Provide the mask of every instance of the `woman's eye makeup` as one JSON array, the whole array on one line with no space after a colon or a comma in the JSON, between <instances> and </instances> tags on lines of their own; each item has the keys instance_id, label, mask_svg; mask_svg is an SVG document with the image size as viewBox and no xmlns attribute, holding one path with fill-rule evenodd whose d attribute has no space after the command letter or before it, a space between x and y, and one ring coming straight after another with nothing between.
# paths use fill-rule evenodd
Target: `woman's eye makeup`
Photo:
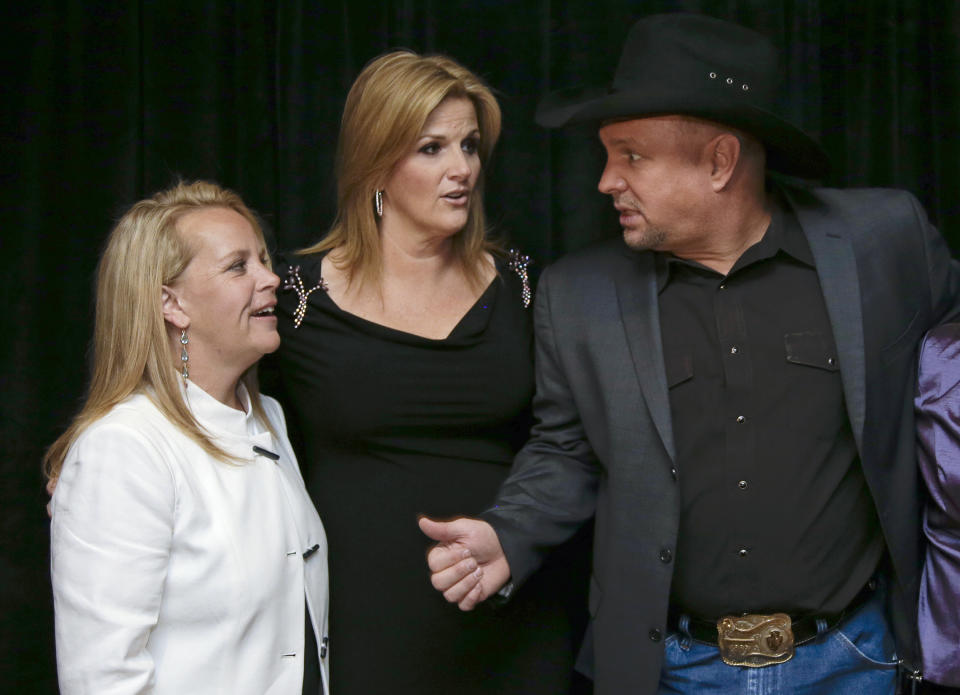
<instances>
[{"instance_id":1,"label":"woman's eye makeup","mask_svg":"<svg viewBox=\"0 0 960 695\"><path fill-rule=\"evenodd\" d=\"M478 152L480 143L478 135L472 135L465 138L459 142L459 146L463 152L472 155ZM418 148L418 152L427 155L434 155L440 153L446 144L444 141L436 140L432 140L423 145Z\"/></svg>"}]
</instances>

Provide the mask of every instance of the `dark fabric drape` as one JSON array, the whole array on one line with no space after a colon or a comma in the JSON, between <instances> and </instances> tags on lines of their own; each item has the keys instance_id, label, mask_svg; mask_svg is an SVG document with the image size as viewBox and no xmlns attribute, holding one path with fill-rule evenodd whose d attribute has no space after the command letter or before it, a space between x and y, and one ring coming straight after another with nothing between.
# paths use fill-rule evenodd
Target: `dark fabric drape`
<instances>
[{"instance_id":1,"label":"dark fabric drape","mask_svg":"<svg viewBox=\"0 0 960 695\"><path fill-rule=\"evenodd\" d=\"M826 184L841 186L898 186L915 192L955 249L960 247L960 138L960 47L960 4L949 0L515 0L271 1L81 2L28 2L7 11L0 46L4 74L0 84L0 250L5 321L0 356L0 506L1 682L11 693L55 692L47 526L39 460L45 446L62 430L83 395L90 332L92 277L97 255L113 219L132 202L181 178L210 178L237 190L262 214L278 248L297 248L317 239L332 220L334 209L333 155L341 106L352 79L368 59L392 47L448 53L482 75L497 91L504 113L505 132L487 171L487 207L493 229L533 256L540 267L561 254L619 231L608 201L595 190L601 160L594 132L554 133L533 125L538 97L550 88L606 81L615 66L627 27L640 14L677 10L701 11L755 27L784 48L785 108L794 121L822 139L835 164Z\"/></svg>"}]
</instances>

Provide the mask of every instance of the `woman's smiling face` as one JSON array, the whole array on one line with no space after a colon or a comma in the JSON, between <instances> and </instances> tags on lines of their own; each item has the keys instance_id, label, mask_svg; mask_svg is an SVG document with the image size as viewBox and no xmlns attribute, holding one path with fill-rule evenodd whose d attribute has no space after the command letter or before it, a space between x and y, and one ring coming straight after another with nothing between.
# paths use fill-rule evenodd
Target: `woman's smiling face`
<instances>
[{"instance_id":1,"label":"woman's smiling face","mask_svg":"<svg viewBox=\"0 0 960 695\"><path fill-rule=\"evenodd\" d=\"M195 254L179 277L170 286L189 321L188 328L190 361L208 373L215 371L236 379L265 354L275 351L280 342L274 310L279 279L269 268L266 250L249 221L231 208L211 207L188 213L178 221L177 228L187 243L196 249Z\"/></svg>"}]
</instances>

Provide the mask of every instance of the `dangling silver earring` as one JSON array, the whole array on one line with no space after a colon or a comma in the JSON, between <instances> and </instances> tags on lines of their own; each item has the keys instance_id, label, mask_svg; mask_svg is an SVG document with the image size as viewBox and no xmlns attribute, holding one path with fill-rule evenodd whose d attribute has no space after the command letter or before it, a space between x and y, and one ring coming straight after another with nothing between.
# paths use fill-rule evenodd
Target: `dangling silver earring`
<instances>
[{"instance_id":1,"label":"dangling silver earring","mask_svg":"<svg viewBox=\"0 0 960 695\"><path fill-rule=\"evenodd\" d=\"M381 189L377 189L375 193L375 207L376 213L378 217L382 217L383 213L383 204L382 200L383 196L383 193Z\"/></svg>"},{"instance_id":2,"label":"dangling silver earring","mask_svg":"<svg viewBox=\"0 0 960 695\"><path fill-rule=\"evenodd\" d=\"M182 363L181 375L185 384L189 376L188 365L188 359L189 359L186 347L189 341L187 335L186 330L182 328L180 340L182 347L180 358Z\"/></svg>"}]
</instances>

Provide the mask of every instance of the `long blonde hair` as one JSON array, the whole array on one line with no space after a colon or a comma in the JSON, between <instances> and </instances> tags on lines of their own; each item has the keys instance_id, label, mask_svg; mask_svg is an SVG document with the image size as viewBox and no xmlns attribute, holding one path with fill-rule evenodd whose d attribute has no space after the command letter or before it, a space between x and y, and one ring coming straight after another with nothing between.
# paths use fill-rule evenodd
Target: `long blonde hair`
<instances>
[{"instance_id":1,"label":"long blonde hair","mask_svg":"<svg viewBox=\"0 0 960 695\"><path fill-rule=\"evenodd\" d=\"M184 399L176 367L180 358L171 347L161 307L161 287L173 283L188 265L197 250L177 231L177 223L185 214L205 208L222 207L236 211L250 223L261 244L265 242L258 220L236 193L209 182L198 181L193 183L181 183L133 205L120 219L110 233L98 266L95 311L93 372L88 394L83 406L66 431L50 446L43 459L44 471L50 479L58 476L69 448L86 428L132 394L143 393L149 397L168 420L211 455L222 460L231 460L211 439L194 417ZM250 394L254 415L269 427L269 422L261 406L254 364L240 377Z\"/></svg>"},{"instance_id":2,"label":"long blonde hair","mask_svg":"<svg viewBox=\"0 0 960 695\"><path fill-rule=\"evenodd\" d=\"M424 56L408 51L397 51L380 56L366 65L351 87L344 107L337 150L337 181L338 213L331 230L320 242L298 252L308 254L339 248L338 266L345 268L350 281L379 283L381 268L380 240L374 208L374 193L384 185L394 167L413 147L431 114L445 98L469 98L475 108L480 133L479 152L481 172L474 190L467 223L453 238L454 253L470 283L480 282L483 252L498 250L497 246L486 238L482 194L483 172L500 133L501 115L499 105L488 87L474 74L448 57L438 55Z\"/></svg>"}]
</instances>

